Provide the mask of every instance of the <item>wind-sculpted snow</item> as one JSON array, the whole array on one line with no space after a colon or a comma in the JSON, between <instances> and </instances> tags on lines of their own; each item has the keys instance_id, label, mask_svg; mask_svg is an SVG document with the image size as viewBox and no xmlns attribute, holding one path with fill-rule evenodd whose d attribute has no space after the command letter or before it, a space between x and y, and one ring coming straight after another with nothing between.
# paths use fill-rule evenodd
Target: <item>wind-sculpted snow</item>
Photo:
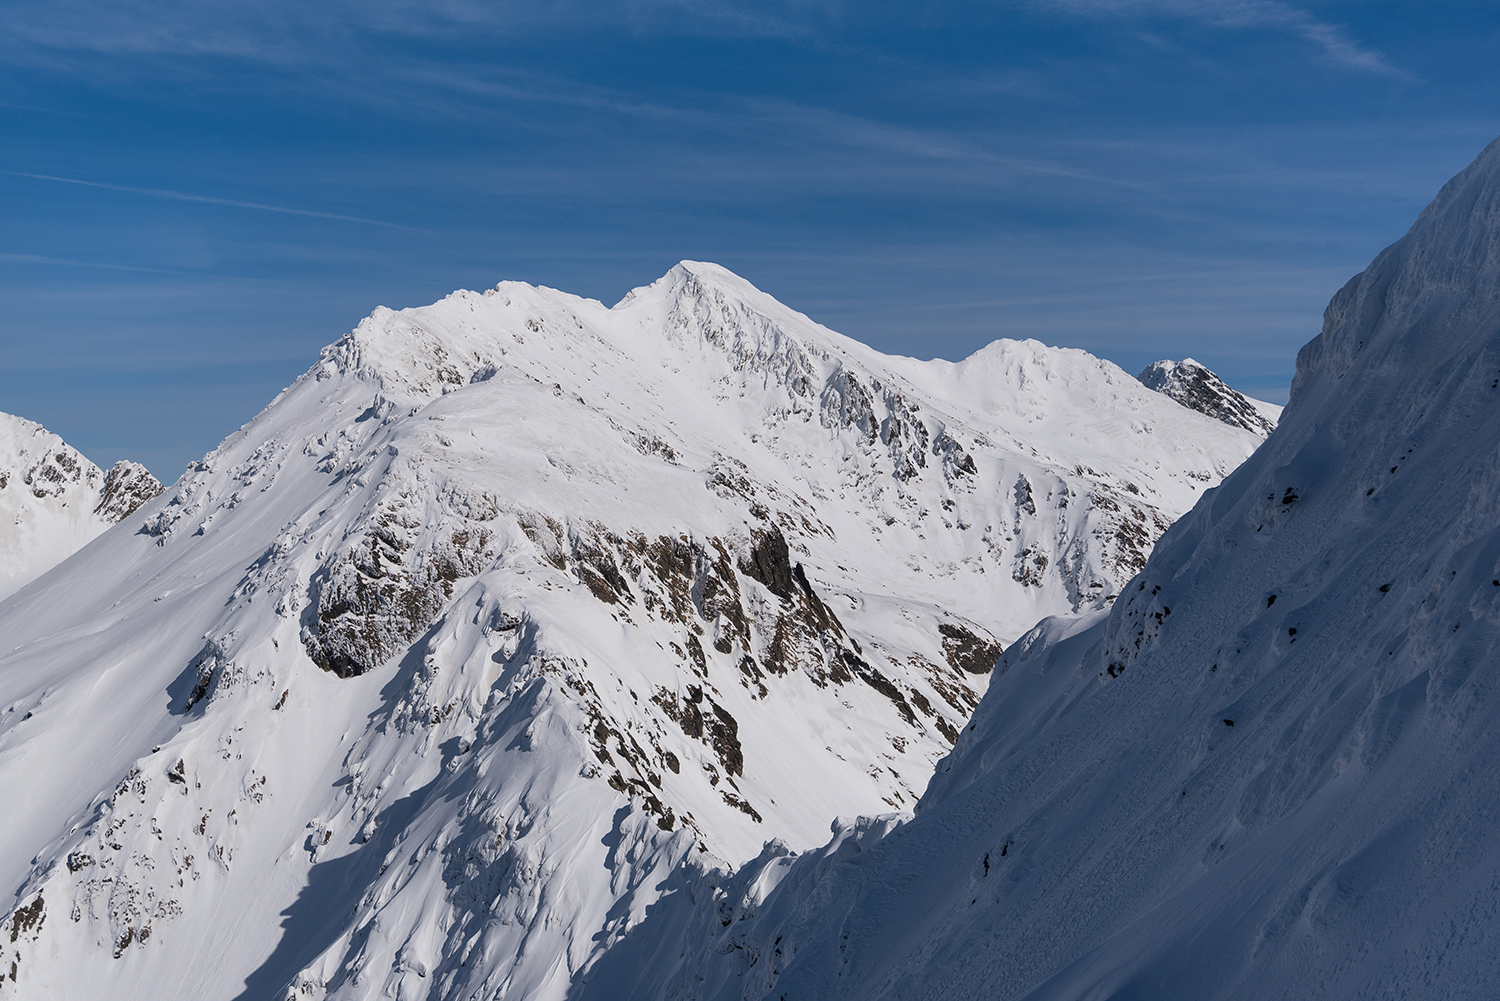
<instances>
[{"instance_id":1,"label":"wind-sculpted snow","mask_svg":"<svg viewBox=\"0 0 1500 1001\"><path fill-rule=\"evenodd\" d=\"M1188 357L1179 363L1164 359L1147 367L1138 377L1142 384L1175 400L1184 405L1230 425L1264 437L1273 431L1282 408L1272 404L1248 398L1229 387L1215 373Z\"/></svg>"},{"instance_id":2,"label":"wind-sculpted snow","mask_svg":"<svg viewBox=\"0 0 1500 1001\"><path fill-rule=\"evenodd\" d=\"M611 978L584 998L1029 999L1491 998L1500 993L1500 719L1495 670L1500 616L1500 140L1441 192L1408 233L1333 298L1322 333L1303 349L1285 418L1257 453L1169 530L1113 608L1045 619L1005 651L983 702L927 788L913 821L852 851L843 829L823 851L771 853L731 875L704 865L681 875L640 927L595 968ZM681 947L666 946L663 931L694 929Z\"/></svg>"},{"instance_id":3,"label":"wind-sculpted snow","mask_svg":"<svg viewBox=\"0 0 1500 1001\"><path fill-rule=\"evenodd\" d=\"M999 648L1043 614L1106 606L1166 525L1253 450L1255 438L1182 408L1086 353L1001 341L959 364L886 357L814 324L722 269L688 262L614 306L515 283L454 295L428 308L373 313L253 420L123 524L0 605L0 842L9 942L0 997L562 999L676 879L754 857L770 839L802 850L823 840L834 816L908 809L978 702Z\"/></svg>"},{"instance_id":4,"label":"wind-sculpted snow","mask_svg":"<svg viewBox=\"0 0 1500 1001\"><path fill-rule=\"evenodd\" d=\"M52 567L161 492L162 486L142 465L121 459L106 473L39 424L0 412L0 600Z\"/></svg>"}]
</instances>

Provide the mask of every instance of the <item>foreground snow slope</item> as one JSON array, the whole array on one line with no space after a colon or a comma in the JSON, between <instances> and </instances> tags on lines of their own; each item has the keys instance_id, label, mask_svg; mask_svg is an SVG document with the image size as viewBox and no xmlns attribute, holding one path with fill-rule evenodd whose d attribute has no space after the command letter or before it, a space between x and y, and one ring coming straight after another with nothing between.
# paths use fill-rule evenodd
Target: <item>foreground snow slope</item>
<instances>
[{"instance_id":1,"label":"foreground snow slope","mask_svg":"<svg viewBox=\"0 0 1500 1001\"><path fill-rule=\"evenodd\" d=\"M718 266L686 263L614 306L515 283L402 312L379 310L160 499L0 606L0 883L16 895L1 938L15 967L0 997L111 998L561 998L608 945L639 920L687 853L742 861L774 837L803 848L824 840L831 817L908 808L978 701L999 648L1042 615L1104 605L1137 569L1158 532L1253 450L1257 439L1176 405L1105 361L1031 342L997 342L958 364L886 357L807 320Z\"/></svg>"},{"instance_id":2,"label":"foreground snow slope","mask_svg":"<svg viewBox=\"0 0 1500 1001\"><path fill-rule=\"evenodd\" d=\"M649 921L596 970L600 997L945 999L1492 998L1500 994L1500 542L1500 140L1441 191L1409 232L1331 300L1322 333L1303 349L1285 419L1256 454L1163 537L1143 571L1111 610L1047 619L1006 651L984 700L906 827L844 828L826 849L796 857L773 851L735 876L683 874ZM668 921L687 929L688 950L653 935Z\"/></svg>"},{"instance_id":3,"label":"foreground snow slope","mask_svg":"<svg viewBox=\"0 0 1500 1001\"><path fill-rule=\"evenodd\" d=\"M55 565L162 491L160 483L142 466L122 459L107 474L57 436L34 422L0 412L0 601Z\"/></svg>"}]
</instances>

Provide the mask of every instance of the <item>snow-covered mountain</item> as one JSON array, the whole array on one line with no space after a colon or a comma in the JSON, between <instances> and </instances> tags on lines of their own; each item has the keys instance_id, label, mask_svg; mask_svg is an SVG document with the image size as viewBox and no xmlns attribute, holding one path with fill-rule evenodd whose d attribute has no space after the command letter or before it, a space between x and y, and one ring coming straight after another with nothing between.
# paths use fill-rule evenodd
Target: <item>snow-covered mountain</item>
<instances>
[{"instance_id":1,"label":"snow-covered mountain","mask_svg":"<svg viewBox=\"0 0 1500 1001\"><path fill-rule=\"evenodd\" d=\"M1190 357L1178 362L1167 360L1156 361L1139 374L1138 379L1148 388L1164 394L1189 408L1265 438L1273 431L1282 411L1278 405L1249 398L1232 389L1215 373Z\"/></svg>"},{"instance_id":2,"label":"snow-covered mountain","mask_svg":"<svg viewBox=\"0 0 1500 1001\"><path fill-rule=\"evenodd\" d=\"M106 473L38 423L0 412L0 600L6 597L68 556L163 490L160 483L141 465L121 459Z\"/></svg>"},{"instance_id":3,"label":"snow-covered mountain","mask_svg":"<svg viewBox=\"0 0 1500 1001\"><path fill-rule=\"evenodd\" d=\"M685 866L650 919L598 966L587 998L1024 999L1495 998L1500 988L1500 716L1495 659L1500 633L1500 139L1440 192L1409 232L1332 298L1321 333L1300 352L1290 404L1280 425L1254 456L1170 529L1114 608L1046 619L1006 650L983 702L904 827L895 818L841 825L826 848L796 856L778 846L732 876Z\"/></svg>"},{"instance_id":4,"label":"snow-covered mountain","mask_svg":"<svg viewBox=\"0 0 1500 1001\"><path fill-rule=\"evenodd\" d=\"M812 322L719 267L687 262L613 306L512 282L408 311L377 310L253 420L130 519L0 606L0 788L0 883L16 893L6 932L14 971L0 997L135 998L564 998L597 957L641 918L685 856L744 861L773 838L801 848L824 841L831 817L909 808L979 700L999 649L1042 615L1104 607L1141 565L1157 534L1253 451L1259 439L1179 406L1084 352L1000 340L958 364L887 357Z\"/></svg>"}]
</instances>

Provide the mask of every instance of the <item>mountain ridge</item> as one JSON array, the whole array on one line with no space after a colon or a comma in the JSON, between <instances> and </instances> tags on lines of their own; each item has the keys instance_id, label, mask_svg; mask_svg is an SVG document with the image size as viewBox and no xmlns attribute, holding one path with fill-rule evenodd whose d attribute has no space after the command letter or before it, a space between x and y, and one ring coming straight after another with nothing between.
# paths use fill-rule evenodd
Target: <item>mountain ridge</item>
<instances>
[{"instance_id":1,"label":"mountain ridge","mask_svg":"<svg viewBox=\"0 0 1500 1001\"><path fill-rule=\"evenodd\" d=\"M17 989L67 996L266 996L355 997L374 989L408 996L557 998L646 912L684 856L749 859L769 840L816 845L834 815L907 808L979 699L1000 646L1045 611L1106 605L1165 525L1252 450L1256 439L1162 399L1107 362L1026 343L1001 344L970 367L888 358L816 326L747 284L681 267L615 306L510 282L409 311L376 310L253 419L127 521L0 605L0 625L15 647L0 654L0 779L18 789L0 823L0 875L20 889L10 914ZM967 390L935 400L924 384ZM201 918L230 908L237 927Z\"/></svg>"}]
</instances>

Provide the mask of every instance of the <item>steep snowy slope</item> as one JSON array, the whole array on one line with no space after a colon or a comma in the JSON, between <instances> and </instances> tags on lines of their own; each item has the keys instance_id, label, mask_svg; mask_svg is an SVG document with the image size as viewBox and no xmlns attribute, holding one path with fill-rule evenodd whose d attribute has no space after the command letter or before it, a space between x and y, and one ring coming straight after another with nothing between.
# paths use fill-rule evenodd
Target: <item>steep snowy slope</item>
<instances>
[{"instance_id":1,"label":"steep snowy slope","mask_svg":"<svg viewBox=\"0 0 1500 1001\"><path fill-rule=\"evenodd\" d=\"M614 306L515 283L408 311L377 310L255 419L133 518L0 606L0 789L0 884L15 891L6 997L270 999L294 985L298 997L562 998L587 964L636 921L687 852L743 861L774 836L803 848L824 839L831 816L909 807L978 701L999 648L1043 614L1102 606L1136 570L1159 531L1248 454L1258 439L1184 409L1086 353L1000 341L958 364L885 357L813 323L720 268L687 262Z\"/></svg>"},{"instance_id":2,"label":"steep snowy slope","mask_svg":"<svg viewBox=\"0 0 1500 1001\"><path fill-rule=\"evenodd\" d=\"M1175 400L1187 407L1231 425L1265 437L1273 431L1282 411L1281 407L1247 397L1232 389L1216 374L1190 357L1178 362L1163 359L1149 366L1137 377L1142 384Z\"/></svg>"},{"instance_id":3,"label":"steep snowy slope","mask_svg":"<svg viewBox=\"0 0 1500 1001\"><path fill-rule=\"evenodd\" d=\"M842 828L828 848L798 857L772 851L731 879L685 869L648 923L597 967L592 997L945 999L1492 998L1500 994L1500 702L1495 664L1500 642L1500 140L1441 192L1408 233L1332 299L1322 333L1302 350L1286 418L1256 454L1163 537L1146 567L1111 610L1047 619L1006 651L982 705L925 793L914 821L888 834L891 822ZM672 923L686 938L661 936Z\"/></svg>"},{"instance_id":4,"label":"steep snowy slope","mask_svg":"<svg viewBox=\"0 0 1500 1001\"><path fill-rule=\"evenodd\" d=\"M140 464L121 460L107 474L39 424L0 412L0 600L56 564L161 492L161 484Z\"/></svg>"}]
</instances>

